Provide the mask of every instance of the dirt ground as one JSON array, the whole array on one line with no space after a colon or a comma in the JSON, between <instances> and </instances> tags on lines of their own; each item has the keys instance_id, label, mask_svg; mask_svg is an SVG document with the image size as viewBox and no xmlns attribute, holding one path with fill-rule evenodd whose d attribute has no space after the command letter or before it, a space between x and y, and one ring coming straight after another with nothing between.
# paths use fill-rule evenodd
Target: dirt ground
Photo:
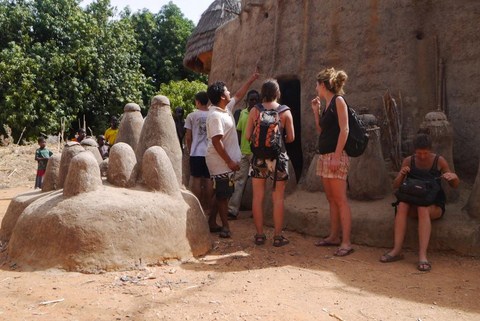
<instances>
[{"instance_id":1,"label":"dirt ground","mask_svg":"<svg viewBox=\"0 0 480 321\"><path fill-rule=\"evenodd\" d=\"M60 270L30 271L23 267L0 262L0 320L334 320L480 320L480 260L442 252L432 252L429 256L434 268L428 274L415 270L416 252L406 251L406 260L388 264L379 263L378 258L386 249L355 246L355 253L342 259L332 256L334 248L320 248L313 246L315 238L288 231L285 233L292 243L282 248L271 246L272 230L267 228L268 243L262 247L253 244L254 227L249 212L242 212L239 219L232 222L233 239L225 240L212 236L214 248L207 256L183 263L167 262L162 266L148 266L135 271L111 272L97 275L66 272ZM14 196L32 188L35 174L35 166L30 149L18 148L16 152L5 152L4 147L0 147L0 220ZM34 163L30 168L21 167L27 163Z\"/></svg>"}]
</instances>

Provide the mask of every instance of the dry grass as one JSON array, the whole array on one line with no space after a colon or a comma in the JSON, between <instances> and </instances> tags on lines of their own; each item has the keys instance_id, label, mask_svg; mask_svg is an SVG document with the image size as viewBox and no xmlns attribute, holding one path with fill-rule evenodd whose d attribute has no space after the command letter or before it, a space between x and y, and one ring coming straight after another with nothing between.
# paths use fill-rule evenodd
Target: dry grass
<instances>
[{"instance_id":1,"label":"dry grass","mask_svg":"<svg viewBox=\"0 0 480 321\"><path fill-rule=\"evenodd\" d=\"M38 147L37 143L31 143L31 144L19 146L19 145L0 146L0 189L22 186L34 186L37 166L37 162L34 160L35 156L35 151ZM60 153L59 149L57 144L48 144L47 148L51 150L54 154Z\"/></svg>"}]
</instances>

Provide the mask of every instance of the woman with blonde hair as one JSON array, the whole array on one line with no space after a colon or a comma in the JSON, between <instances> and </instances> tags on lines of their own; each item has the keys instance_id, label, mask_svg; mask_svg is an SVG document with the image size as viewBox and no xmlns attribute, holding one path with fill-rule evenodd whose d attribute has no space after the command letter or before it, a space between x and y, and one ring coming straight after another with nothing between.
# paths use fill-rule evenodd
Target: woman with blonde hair
<instances>
[{"instance_id":1,"label":"woman with blonde hair","mask_svg":"<svg viewBox=\"0 0 480 321\"><path fill-rule=\"evenodd\" d=\"M319 138L318 151L320 155L318 159L316 174L321 177L326 196L329 203L330 213L330 234L316 242L315 246L339 246L334 253L335 256L345 256L351 254L354 250L351 245L351 213L347 198L347 177L350 161L344 149L349 132L347 103L342 96L344 93L343 88L348 76L343 70L336 70L332 67L321 71L317 74L316 97L311 101L311 105ZM321 108L321 99L326 102L325 108Z\"/></svg>"}]
</instances>

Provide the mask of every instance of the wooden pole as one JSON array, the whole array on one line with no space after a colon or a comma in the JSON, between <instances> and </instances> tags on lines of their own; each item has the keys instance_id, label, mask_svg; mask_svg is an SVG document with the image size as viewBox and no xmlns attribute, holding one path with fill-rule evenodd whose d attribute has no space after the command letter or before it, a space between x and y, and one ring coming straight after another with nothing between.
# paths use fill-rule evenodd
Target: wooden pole
<instances>
[{"instance_id":1,"label":"wooden pole","mask_svg":"<svg viewBox=\"0 0 480 321\"><path fill-rule=\"evenodd\" d=\"M17 144L18 146L20 142L26 129L26 127L24 127L19 138L17 142Z\"/></svg>"}]
</instances>

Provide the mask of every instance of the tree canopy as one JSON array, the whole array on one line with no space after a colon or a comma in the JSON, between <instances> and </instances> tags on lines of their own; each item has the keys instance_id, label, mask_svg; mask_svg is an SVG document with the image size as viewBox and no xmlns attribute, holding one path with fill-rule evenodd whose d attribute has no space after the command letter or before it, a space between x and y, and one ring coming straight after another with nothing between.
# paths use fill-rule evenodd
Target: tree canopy
<instances>
[{"instance_id":1,"label":"tree canopy","mask_svg":"<svg viewBox=\"0 0 480 321\"><path fill-rule=\"evenodd\" d=\"M61 119L74 128L78 119L86 118L88 126L95 132L103 132L110 116L122 114L125 103L135 102L144 107L159 89L161 84L176 80L206 79L183 69L182 60L186 42L194 27L193 23L184 17L179 8L171 2L165 6L156 15L145 10L131 15L126 9L118 19L109 0L97 0L84 9L80 7L77 0L0 0L0 88L0 122L11 127L13 136L17 138L25 127L24 137L32 138L42 133L53 134L59 132Z\"/></svg>"},{"instance_id":2,"label":"tree canopy","mask_svg":"<svg viewBox=\"0 0 480 321\"><path fill-rule=\"evenodd\" d=\"M172 81L166 84L161 84L159 94L169 97L172 113L176 107L181 107L185 110L185 115L195 110L195 94L201 91L207 91L207 86L204 82L196 81L181 80L179 81Z\"/></svg>"}]
</instances>

